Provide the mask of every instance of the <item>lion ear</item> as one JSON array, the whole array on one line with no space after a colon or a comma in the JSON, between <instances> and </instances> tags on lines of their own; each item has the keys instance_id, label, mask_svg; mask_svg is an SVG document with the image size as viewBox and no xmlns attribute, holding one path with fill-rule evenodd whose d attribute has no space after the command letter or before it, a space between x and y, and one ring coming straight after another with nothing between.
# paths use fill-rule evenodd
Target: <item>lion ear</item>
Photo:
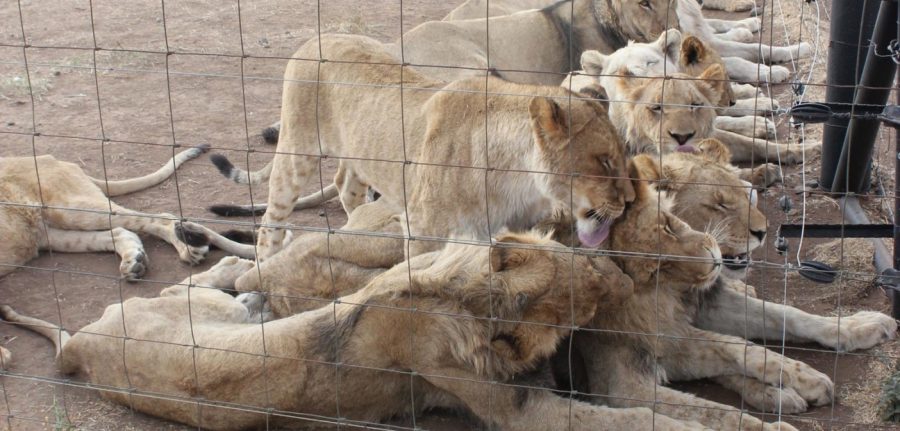
<instances>
[{"instance_id":1,"label":"lion ear","mask_svg":"<svg viewBox=\"0 0 900 431\"><path fill-rule=\"evenodd\" d=\"M662 33L656 41L655 43L660 51L669 59L676 62L678 58L679 48L682 43L682 33L676 29L669 29Z\"/></svg>"},{"instance_id":2,"label":"lion ear","mask_svg":"<svg viewBox=\"0 0 900 431\"><path fill-rule=\"evenodd\" d=\"M609 99L607 94L605 88L598 83L593 83L579 89L578 92L584 97L593 99L606 109L609 110Z\"/></svg>"},{"instance_id":3,"label":"lion ear","mask_svg":"<svg viewBox=\"0 0 900 431\"><path fill-rule=\"evenodd\" d=\"M682 40L681 47L680 63L684 66L689 66L699 64L705 61L706 57L708 54L707 48L700 39L692 35L689 35Z\"/></svg>"},{"instance_id":4,"label":"lion ear","mask_svg":"<svg viewBox=\"0 0 900 431\"><path fill-rule=\"evenodd\" d=\"M544 97L533 97L530 103L529 110L534 130L542 139L539 140L539 145L544 146L548 145L547 139L558 139L567 136L568 127L566 118L562 109L554 100ZM555 150L558 148L544 148L550 150Z\"/></svg>"},{"instance_id":5,"label":"lion ear","mask_svg":"<svg viewBox=\"0 0 900 431\"><path fill-rule=\"evenodd\" d=\"M662 178L662 172L661 167L654 156L647 154L640 154L631 159L628 165L629 171L629 175L632 179L633 187L635 191L635 202L644 201L648 199L651 192L649 187L650 183L658 183Z\"/></svg>"},{"instance_id":6,"label":"lion ear","mask_svg":"<svg viewBox=\"0 0 900 431\"><path fill-rule=\"evenodd\" d=\"M607 65L608 59L609 57L595 50L587 50L582 53L580 61L582 69L588 74L598 76L602 74Z\"/></svg>"},{"instance_id":7,"label":"lion ear","mask_svg":"<svg viewBox=\"0 0 900 431\"><path fill-rule=\"evenodd\" d=\"M530 256L536 250L503 245L501 246L492 246L490 250L490 259L491 271L495 273L507 271L521 267L528 261ZM502 243L519 242L513 238L500 237L496 240Z\"/></svg>"},{"instance_id":8,"label":"lion ear","mask_svg":"<svg viewBox=\"0 0 900 431\"><path fill-rule=\"evenodd\" d=\"M719 140L710 138L702 140L697 146L700 155L709 160L721 165L729 165L731 160L731 154L729 149Z\"/></svg>"},{"instance_id":9,"label":"lion ear","mask_svg":"<svg viewBox=\"0 0 900 431\"><path fill-rule=\"evenodd\" d=\"M706 83L708 85L698 85L698 88L706 94L709 100L714 102L720 100L724 92L726 84L730 86L725 69L721 64L714 64L705 69L704 71L698 78Z\"/></svg>"}]
</instances>

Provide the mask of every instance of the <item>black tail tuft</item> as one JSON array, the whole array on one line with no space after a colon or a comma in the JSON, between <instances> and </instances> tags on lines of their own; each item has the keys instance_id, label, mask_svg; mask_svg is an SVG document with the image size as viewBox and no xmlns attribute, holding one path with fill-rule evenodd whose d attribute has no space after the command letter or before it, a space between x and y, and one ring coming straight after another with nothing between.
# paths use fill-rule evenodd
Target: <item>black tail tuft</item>
<instances>
[{"instance_id":1,"label":"black tail tuft","mask_svg":"<svg viewBox=\"0 0 900 431\"><path fill-rule=\"evenodd\" d=\"M233 217L260 216L264 214L266 210L264 208L251 210L250 209L235 205L213 205L208 208L208 210L220 216L229 217Z\"/></svg>"},{"instance_id":2,"label":"black tail tuft","mask_svg":"<svg viewBox=\"0 0 900 431\"><path fill-rule=\"evenodd\" d=\"M234 170L234 166L224 155L220 154L212 154L210 157L211 162L215 165L222 175L230 178Z\"/></svg>"},{"instance_id":3,"label":"black tail tuft","mask_svg":"<svg viewBox=\"0 0 900 431\"><path fill-rule=\"evenodd\" d=\"M229 230L222 233L222 235L230 240L240 243L245 244L256 244L256 236L254 231L250 230Z\"/></svg>"},{"instance_id":4,"label":"black tail tuft","mask_svg":"<svg viewBox=\"0 0 900 431\"><path fill-rule=\"evenodd\" d=\"M209 245L209 239L204 232L189 224L177 223L175 230L176 230L176 235L179 240L188 245L194 247L201 247Z\"/></svg>"},{"instance_id":5,"label":"black tail tuft","mask_svg":"<svg viewBox=\"0 0 900 431\"><path fill-rule=\"evenodd\" d=\"M262 136L265 142L271 144L277 144L279 139L280 131L278 128L269 126L262 130Z\"/></svg>"},{"instance_id":6,"label":"black tail tuft","mask_svg":"<svg viewBox=\"0 0 900 431\"><path fill-rule=\"evenodd\" d=\"M199 153L202 154L207 152L210 150L211 146L210 144L204 143L205 144L200 144L193 147L195 149L199 150Z\"/></svg>"}]
</instances>

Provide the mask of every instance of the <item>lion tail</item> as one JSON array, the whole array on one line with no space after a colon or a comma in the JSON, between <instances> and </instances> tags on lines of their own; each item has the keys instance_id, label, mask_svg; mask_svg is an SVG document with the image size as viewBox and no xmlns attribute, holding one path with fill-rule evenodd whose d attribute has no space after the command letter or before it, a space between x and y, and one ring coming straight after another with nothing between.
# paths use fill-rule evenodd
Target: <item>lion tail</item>
<instances>
[{"instance_id":1,"label":"lion tail","mask_svg":"<svg viewBox=\"0 0 900 431\"><path fill-rule=\"evenodd\" d=\"M47 338L53 342L55 347L57 361L65 345L71 338L70 334L59 326L49 322L32 317L21 315L7 305L0 305L0 318L7 322L22 326Z\"/></svg>"},{"instance_id":2,"label":"lion tail","mask_svg":"<svg viewBox=\"0 0 900 431\"><path fill-rule=\"evenodd\" d=\"M111 197L118 196L142 190L156 185L167 179L174 174L175 170L184 163L201 155L209 150L210 146L207 144L202 144L178 153L168 162L154 173L140 177L123 180L111 181L103 179L90 178L94 184L98 186L107 196Z\"/></svg>"}]
</instances>

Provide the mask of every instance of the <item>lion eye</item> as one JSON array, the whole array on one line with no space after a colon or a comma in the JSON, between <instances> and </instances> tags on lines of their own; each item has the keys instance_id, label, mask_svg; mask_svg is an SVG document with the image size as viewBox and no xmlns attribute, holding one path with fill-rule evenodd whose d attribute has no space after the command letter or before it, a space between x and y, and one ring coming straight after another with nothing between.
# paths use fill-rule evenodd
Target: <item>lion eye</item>
<instances>
[{"instance_id":1,"label":"lion eye","mask_svg":"<svg viewBox=\"0 0 900 431\"><path fill-rule=\"evenodd\" d=\"M666 223L663 227L664 231L668 234L674 236L675 236L674 230L672 228L669 223Z\"/></svg>"},{"instance_id":2,"label":"lion eye","mask_svg":"<svg viewBox=\"0 0 900 431\"><path fill-rule=\"evenodd\" d=\"M702 103L691 103L691 105L690 105L692 110L696 110L704 105L700 104Z\"/></svg>"},{"instance_id":3,"label":"lion eye","mask_svg":"<svg viewBox=\"0 0 900 431\"><path fill-rule=\"evenodd\" d=\"M662 112L662 105L654 105L649 107L650 110L655 113L658 114Z\"/></svg>"},{"instance_id":4,"label":"lion eye","mask_svg":"<svg viewBox=\"0 0 900 431\"><path fill-rule=\"evenodd\" d=\"M607 159L602 162L602 166L606 169L608 170L612 170L612 166L610 160Z\"/></svg>"},{"instance_id":5,"label":"lion eye","mask_svg":"<svg viewBox=\"0 0 900 431\"><path fill-rule=\"evenodd\" d=\"M724 210L728 210L729 208L724 202L720 202L718 205L719 208Z\"/></svg>"},{"instance_id":6,"label":"lion eye","mask_svg":"<svg viewBox=\"0 0 900 431\"><path fill-rule=\"evenodd\" d=\"M641 0L639 3L640 6L647 9L651 9L651 5L649 0Z\"/></svg>"}]
</instances>

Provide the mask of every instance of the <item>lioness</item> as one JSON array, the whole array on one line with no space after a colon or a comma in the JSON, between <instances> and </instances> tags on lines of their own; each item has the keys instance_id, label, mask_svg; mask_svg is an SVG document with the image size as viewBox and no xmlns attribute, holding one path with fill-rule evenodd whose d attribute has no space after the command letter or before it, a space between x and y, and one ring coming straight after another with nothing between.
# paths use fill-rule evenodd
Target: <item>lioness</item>
<instances>
[{"instance_id":1,"label":"lioness","mask_svg":"<svg viewBox=\"0 0 900 431\"><path fill-rule=\"evenodd\" d=\"M321 52L329 61L323 63L292 59L286 69L282 111L283 127L269 182L268 208L258 235L259 258L266 259L281 249L285 232L280 224L290 213L302 187L314 176L322 157L337 157L360 181L371 186L399 212L406 211L411 256L442 246L432 239L460 235L486 239L505 225L513 229L535 223L557 205L573 206L582 240L588 246L603 243L612 220L619 216L633 194L625 173L625 147L619 140L603 106L556 86L530 86L505 82L495 78L479 78L444 84L398 64L376 41L362 36L326 35L305 43L293 58L314 58ZM444 193L448 187L458 192Z\"/></svg>"},{"instance_id":2,"label":"lioness","mask_svg":"<svg viewBox=\"0 0 900 431\"><path fill-rule=\"evenodd\" d=\"M344 296L329 306L265 324L249 322L254 311L217 289L228 288L238 275L252 267L252 262L228 257L207 272L163 290L158 298L133 298L108 307L101 318L71 337L57 325L20 315L7 306L0 307L0 315L6 321L21 324L51 339L56 346L58 363L62 373L84 372L103 397L149 414L209 430L242 430L325 416L365 425L402 414L418 414L429 408L467 409L486 423L517 430L546 430L565 424L576 430L640 428L670 430L693 430L695 426L655 415L648 409L612 409L561 398L544 389L529 387L522 378L542 362L574 325L586 323L606 298L628 296L631 282L613 265L604 265L536 235L505 234L491 247L455 244L396 266L352 295Z\"/></svg>"},{"instance_id":3,"label":"lioness","mask_svg":"<svg viewBox=\"0 0 900 431\"><path fill-rule=\"evenodd\" d=\"M40 249L60 252L85 252L108 251L117 253L121 258L120 273L127 280L135 280L143 276L147 268L148 260L141 241L134 232L153 235L173 245L177 251L181 260L193 265L199 263L206 256L209 242L231 253L243 256L253 256L253 247L235 243L200 225L187 222L179 222L177 217L167 214L146 214L127 209L110 202L109 197L135 192L155 185L166 179L183 163L198 156L207 150L209 146L200 146L180 152L168 163L152 174L126 180L110 181L88 177L77 164L56 160L52 155L0 158L0 201L5 202L0 209L0 276L5 275L37 256Z\"/></svg>"}]
</instances>

